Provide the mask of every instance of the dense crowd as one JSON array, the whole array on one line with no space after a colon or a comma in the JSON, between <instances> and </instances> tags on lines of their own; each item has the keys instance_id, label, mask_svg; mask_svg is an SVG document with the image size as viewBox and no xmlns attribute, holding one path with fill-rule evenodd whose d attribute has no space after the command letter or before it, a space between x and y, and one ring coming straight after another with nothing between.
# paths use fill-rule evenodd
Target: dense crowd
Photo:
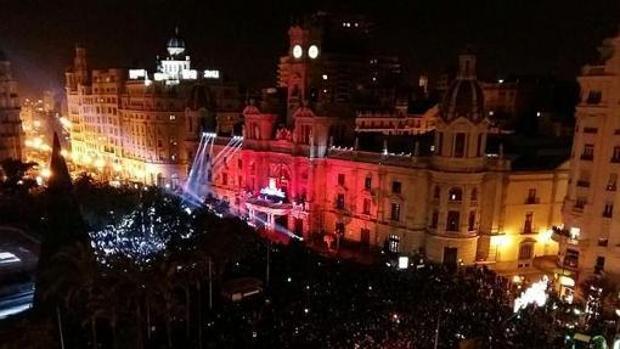
<instances>
[{"instance_id":1,"label":"dense crowd","mask_svg":"<svg viewBox=\"0 0 620 349\"><path fill-rule=\"evenodd\" d=\"M242 305L228 305L221 308L213 320L209 338L215 347L357 348L435 348L452 348L468 344L474 347L552 348L561 346L562 337L551 328L529 329L525 337L521 328L534 325L533 321L547 321L545 310L526 309L520 317L513 316L512 299L515 289L511 282L484 268L457 268L453 270L428 263L408 270L398 270L381 265L365 266L337 260L327 260L312 254L289 251L275 254L272 263L274 277L265 297Z\"/></svg>"}]
</instances>

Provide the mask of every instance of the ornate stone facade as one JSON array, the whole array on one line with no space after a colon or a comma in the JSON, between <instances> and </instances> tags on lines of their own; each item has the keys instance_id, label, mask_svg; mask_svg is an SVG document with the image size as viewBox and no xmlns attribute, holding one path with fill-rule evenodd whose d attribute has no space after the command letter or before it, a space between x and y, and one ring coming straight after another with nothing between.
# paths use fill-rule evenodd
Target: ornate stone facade
<instances>
[{"instance_id":1,"label":"ornate stone facade","mask_svg":"<svg viewBox=\"0 0 620 349\"><path fill-rule=\"evenodd\" d=\"M326 234L334 241L348 240L367 246L383 246L394 252L409 254L423 250L430 259L441 262L470 264L481 263L495 264L500 270L532 266L533 257L557 253L557 244L549 239L551 227L561 221L560 210L568 177L567 163L550 164L540 167L520 167L501 151L489 154L487 142L488 127L481 90L475 77L475 56L468 54L460 56L461 72L448 91L440 107L433 141L424 143L424 137L410 137L413 153L391 153L386 141L383 151L362 151L356 144L348 149L331 145L342 119L339 115L319 111L330 109L312 108L305 93L312 79L282 79L281 83L288 89L289 138L278 123L284 116L267 113L252 105L244 109L245 127L243 146L233 150L225 145L230 139L216 138L212 157L220 158L218 164L213 166L208 185L213 195L228 202L235 212L266 228L321 241ZM294 61L296 40L292 40L287 61ZM306 71L300 60L292 70ZM288 77L296 75L280 71L281 76ZM296 34L304 33L298 28L293 28Z\"/></svg>"}]
</instances>

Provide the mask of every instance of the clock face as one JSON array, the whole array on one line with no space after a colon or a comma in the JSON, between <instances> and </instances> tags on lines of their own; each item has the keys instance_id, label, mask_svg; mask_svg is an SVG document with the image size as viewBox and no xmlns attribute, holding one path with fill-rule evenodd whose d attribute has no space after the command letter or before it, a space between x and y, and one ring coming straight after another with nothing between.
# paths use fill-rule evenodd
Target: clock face
<instances>
[{"instance_id":1,"label":"clock face","mask_svg":"<svg viewBox=\"0 0 620 349\"><path fill-rule=\"evenodd\" d=\"M314 45L311 45L308 50L308 56L312 59L318 58L319 52L318 46Z\"/></svg>"},{"instance_id":2,"label":"clock face","mask_svg":"<svg viewBox=\"0 0 620 349\"><path fill-rule=\"evenodd\" d=\"M301 46L299 45L295 45L293 48L293 52L292 50L293 56L295 58L301 58L303 54L303 50Z\"/></svg>"}]
</instances>

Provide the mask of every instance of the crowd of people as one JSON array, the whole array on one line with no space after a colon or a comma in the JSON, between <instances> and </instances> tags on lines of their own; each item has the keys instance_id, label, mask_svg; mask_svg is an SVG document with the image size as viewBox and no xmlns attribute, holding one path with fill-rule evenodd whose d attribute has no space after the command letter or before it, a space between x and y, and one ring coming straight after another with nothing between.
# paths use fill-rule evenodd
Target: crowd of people
<instances>
[{"instance_id":1,"label":"crowd of people","mask_svg":"<svg viewBox=\"0 0 620 349\"><path fill-rule=\"evenodd\" d=\"M219 308L212 321L209 338L216 347L235 347L340 348L453 348L461 346L473 348L549 348L562 347L565 339L560 326L554 326L547 309L526 308L518 317L513 314L512 303L516 288L512 282L484 268L463 267L452 269L432 264L414 266L408 270L400 270L383 265L365 266L343 261L326 259L307 252L276 248L271 265L273 277L264 297L239 305L229 304ZM254 261L253 266L264 266L261 262ZM553 300L548 306L558 307Z\"/></svg>"}]
</instances>

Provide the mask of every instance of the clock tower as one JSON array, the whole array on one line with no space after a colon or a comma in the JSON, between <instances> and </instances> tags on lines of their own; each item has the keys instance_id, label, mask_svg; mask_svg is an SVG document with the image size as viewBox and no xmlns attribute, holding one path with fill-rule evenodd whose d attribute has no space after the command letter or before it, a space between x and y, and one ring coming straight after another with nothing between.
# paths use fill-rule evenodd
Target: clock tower
<instances>
[{"instance_id":1,"label":"clock tower","mask_svg":"<svg viewBox=\"0 0 620 349\"><path fill-rule=\"evenodd\" d=\"M311 28L304 28L298 25L294 25L288 30L289 38L289 47L288 54L280 58L279 71L279 86L287 89L287 125L293 125L293 115L297 109L303 106L313 106L318 100L319 89L317 75L321 52L318 31Z\"/></svg>"}]
</instances>

